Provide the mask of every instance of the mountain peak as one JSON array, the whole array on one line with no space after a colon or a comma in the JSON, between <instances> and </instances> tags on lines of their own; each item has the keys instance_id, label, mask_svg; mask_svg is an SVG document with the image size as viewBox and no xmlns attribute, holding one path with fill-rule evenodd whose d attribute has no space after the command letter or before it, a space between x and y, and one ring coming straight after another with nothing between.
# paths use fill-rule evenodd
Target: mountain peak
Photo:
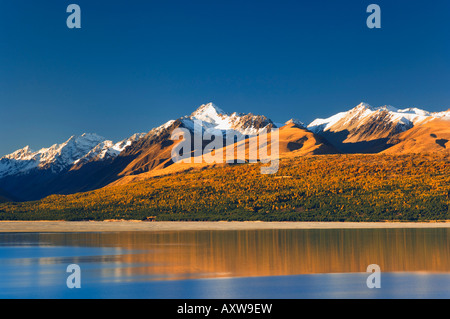
<instances>
[{"instance_id":1,"label":"mountain peak","mask_svg":"<svg viewBox=\"0 0 450 319\"><path fill-rule=\"evenodd\" d=\"M81 137L86 138L104 138L99 135L95 133L83 133L81 136Z\"/></svg>"},{"instance_id":2,"label":"mountain peak","mask_svg":"<svg viewBox=\"0 0 450 319\"><path fill-rule=\"evenodd\" d=\"M357 106L352 109L355 110L368 110L372 111L374 108L370 105L368 103L362 102L357 105Z\"/></svg>"},{"instance_id":3,"label":"mountain peak","mask_svg":"<svg viewBox=\"0 0 450 319\"><path fill-rule=\"evenodd\" d=\"M294 118L292 118L286 122L285 123L286 125L293 124L301 127L305 127L305 124L299 120Z\"/></svg>"},{"instance_id":4,"label":"mountain peak","mask_svg":"<svg viewBox=\"0 0 450 319\"><path fill-rule=\"evenodd\" d=\"M80 141L80 140L95 141L104 141L105 139L105 138L95 133L83 133L83 134L79 136L75 136L75 140Z\"/></svg>"},{"instance_id":5,"label":"mountain peak","mask_svg":"<svg viewBox=\"0 0 450 319\"><path fill-rule=\"evenodd\" d=\"M221 115L226 115L228 114L221 109L211 102L210 102L206 104L203 104L195 111L191 114L190 118L195 118L200 120L204 120L208 121L209 120L214 119Z\"/></svg>"},{"instance_id":6,"label":"mountain peak","mask_svg":"<svg viewBox=\"0 0 450 319\"><path fill-rule=\"evenodd\" d=\"M27 146L12 153L4 156L3 158L12 159L16 159L16 160L25 158L27 156L33 153L33 150L27 144Z\"/></svg>"},{"instance_id":7,"label":"mountain peak","mask_svg":"<svg viewBox=\"0 0 450 319\"><path fill-rule=\"evenodd\" d=\"M383 105L385 106L381 106L375 109L378 110L392 112L396 112L400 111L396 108L390 105Z\"/></svg>"}]
</instances>

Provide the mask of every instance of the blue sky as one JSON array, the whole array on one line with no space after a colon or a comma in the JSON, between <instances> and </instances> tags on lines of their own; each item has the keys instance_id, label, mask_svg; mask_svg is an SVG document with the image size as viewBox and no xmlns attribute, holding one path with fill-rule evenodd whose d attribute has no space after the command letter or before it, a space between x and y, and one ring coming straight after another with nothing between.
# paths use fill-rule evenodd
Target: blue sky
<instances>
[{"instance_id":1,"label":"blue sky","mask_svg":"<svg viewBox=\"0 0 450 319\"><path fill-rule=\"evenodd\" d=\"M299 1L174 0L148 1L139 0L117 1L52 0L42 1L0 0L0 156L27 145L36 149L65 141L72 135L93 132L116 141L137 132L145 132L168 120L189 114L202 103L213 102L226 111L250 112L265 115L277 122L284 122L293 116L307 123L318 117L325 117L350 108L363 101L375 106L390 104L397 107L417 107L439 112L450 107L450 0L423 1L333 0ZM371 2L381 6L381 29L368 29L366 8ZM74 2L81 7L81 29L68 29L66 7Z\"/></svg>"}]
</instances>

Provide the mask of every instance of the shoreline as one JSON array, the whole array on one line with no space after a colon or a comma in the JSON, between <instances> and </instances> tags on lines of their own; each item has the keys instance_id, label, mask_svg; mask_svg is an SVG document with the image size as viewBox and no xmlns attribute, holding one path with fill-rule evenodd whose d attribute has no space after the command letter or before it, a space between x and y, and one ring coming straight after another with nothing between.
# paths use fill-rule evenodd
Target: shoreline
<instances>
[{"instance_id":1,"label":"shoreline","mask_svg":"<svg viewBox=\"0 0 450 319\"><path fill-rule=\"evenodd\" d=\"M204 230L208 231L219 230L260 230L267 229L271 230L292 229L372 229L415 228L450 228L450 221L440 222L288 222L236 221L199 221L195 222L189 221L156 221L152 222L140 221L125 221L121 220L119 221L0 221L0 233L21 233L28 232L32 233L41 232L109 232L132 231L195 231Z\"/></svg>"}]
</instances>

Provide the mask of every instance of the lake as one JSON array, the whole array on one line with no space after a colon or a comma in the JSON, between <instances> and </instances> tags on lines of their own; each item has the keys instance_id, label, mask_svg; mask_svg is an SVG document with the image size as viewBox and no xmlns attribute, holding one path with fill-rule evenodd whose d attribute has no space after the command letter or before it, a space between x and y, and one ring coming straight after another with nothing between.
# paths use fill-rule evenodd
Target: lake
<instances>
[{"instance_id":1,"label":"lake","mask_svg":"<svg viewBox=\"0 0 450 319\"><path fill-rule=\"evenodd\" d=\"M214 298L296 299L301 298L450 298L450 228L413 228L409 229L317 229L180 231L59 233L0 233L0 298L163 298L167 299ZM378 264L381 270L381 288L368 289L366 282L369 275L366 271L369 264ZM67 265L79 264L81 288L68 288L66 281L71 274L67 270Z\"/></svg>"}]
</instances>

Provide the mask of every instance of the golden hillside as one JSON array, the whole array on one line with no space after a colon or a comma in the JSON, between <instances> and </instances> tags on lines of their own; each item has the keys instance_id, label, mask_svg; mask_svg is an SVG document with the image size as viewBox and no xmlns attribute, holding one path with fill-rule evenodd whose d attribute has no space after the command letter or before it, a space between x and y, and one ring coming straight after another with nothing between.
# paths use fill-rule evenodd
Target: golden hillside
<instances>
[{"instance_id":1,"label":"golden hillside","mask_svg":"<svg viewBox=\"0 0 450 319\"><path fill-rule=\"evenodd\" d=\"M389 140L387 144L396 144L383 152L383 153L392 154L413 153L434 152L448 152L450 149L450 143L448 143L450 139L450 120L439 119L435 119L418 125L408 130L397 135Z\"/></svg>"},{"instance_id":2,"label":"golden hillside","mask_svg":"<svg viewBox=\"0 0 450 319\"><path fill-rule=\"evenodd\" d=\"M155 215L157 220L279 220L320 221L450 220L450 160L446 154L431 153L425 154L391 155L317 155L282 158L277 174L260 174L261 164L239 164L200 170L194 170L154 177L126 184L107 187L89 192L70 195L53 195L36 202L12 203L0 204L0 219L56 219L77 220L142 219Z\"/></svg>"},{"instance_id":3,"label":"golden hillside","mask_svg":"<svg viewBox=\"0 0 450 319\"><path fill-rule=\"evenodd\" d=\"M159 144L155 144L149 150L142 154L125 169L120 175L125 175L108 186L123 185L134 182L145 180L152 177L171 174L179 172L226 166L227 154L230 149L235 154L234 158L240 158L246 162L251 160L258 161L262 158L260 152L271 155L272 143L272 137L270 132L261 137L268 143L257 152L251 152L250 144L262 145L260 137L253 137L222 148L207 154L213 157L216 153L220 154L217 161L213 163L207 163L203 157L199 159L192 157L191 163L183 163L181 162L173 163L170 159L171 150L179 141L164 148ZM281 158L290 157L323 154L335 154L339 153L336 149L319 136L292 123L284 126L279 129L278 140L279 155ZM136 174L136 163L144 163L147 162L154 163L151 170L147 172ZM239 149L245 150L243 156L239 156Z\"/></svg>"}]
</instances>

